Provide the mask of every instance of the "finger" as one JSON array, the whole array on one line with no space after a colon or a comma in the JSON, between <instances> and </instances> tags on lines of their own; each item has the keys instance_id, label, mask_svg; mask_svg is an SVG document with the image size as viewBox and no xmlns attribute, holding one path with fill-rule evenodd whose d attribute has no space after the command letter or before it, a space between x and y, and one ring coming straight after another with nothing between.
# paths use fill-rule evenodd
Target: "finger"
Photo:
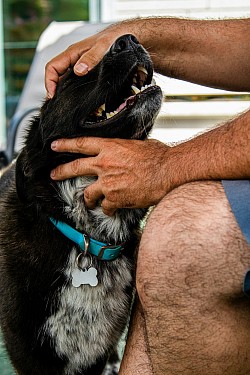
<instances>
[{"instance_id":1,"label":"finger","mask_svg":"<svg viewBox=\"0 0 250 375\"><path fill-rule=\"evenodd\" d=\"M101 205L102 207L103 213L108 216L114 216L115 213L118 208L114 203L109 201L105 198L104 198Z\"/></svg>"},{"instance_id":2,"label":"finger","mask_svg":"<svg viewBox=\"0 0 250 375\"><path fill-rule=\"evenodd\" d=\"M56 87L59 81L59 77L65 73L69 67L74 65L83 52L81 48L76 45L71 46L66 50L60 54L55 57L46 64L45 69L45 86L47 91L47 95L50 99L55 95Z\"/></svg>"},{"instance_id":3,"label":"finger","mask_svg":"<svg viewBox=\"0 0 250 375\"><path fill-rule=\"evenodd\" d=\"M92 161L93 158L82 158L72 161L72 162L60 165L56 168L51 171L50 176L53 180L64 180L69 178L73 178L78 176L82 176L86 175L91 176L95 175L96 177L97 173L96 169L93 164Z\"/></svg>"},{"instance_id":4,"label":"finger","mask_svg":"<svg viewBox=\"0 0 250 375\"><path fill-rule=\"evenodd\" d=\"M82 153L83 154L93 156L99 154L105 143L106 144L107 142L108 141L102 138L92 137L78 137L80 138L64 139L60 139L52 142L51 147L53 151L60 152Z\"/></svg>"},{"instance_id":5,"label":"finger","mask_svg":"<svg viewBox=\"0 0 250 375\"><path fill-rule=\"evenodd\" d=\"M56 89L59 79L59 75L56 69L52 66L49 66L45 68L46 70L45 81L45 85L47 93L47 98L51 99L54 95L56 91Z\"/></svg>"},{"instance_id":6,"label":"finger","mask_svg":"<svg viewBox=\"0 0 250 375\"><path fill-rule=\"evenodd\" d=\"M85 75L99 63L109 48L110 46L110 42L106 41L106 44L101 41L102 38L100 36L97 44L96 44L83 54L76 63L74 67L74 70L75 74L80 75Z\"/></svg>"},{"instance_id":7,"label":"finger","mask_svg":"<svg viewBox=\"0 0 250 375\"><path fill-rule=\"evenodd\" d=\"M71 62L70 56L67 55L69 54L61 54L56 57L46 64L45 71L45 86L47 91L47 95L50 99L51 98L55 95L56 87L59 81L60 76L64 74L70 66L70 62Z\"/></svg>"},{"instance_id":8,"label":"finger","mask_svg":"<svg viewBox=\"0 0 250 375\"><path fill-rule=\"evenodd\" d=\"M90 209L92 209L96 207L96 202L101 199L103 198L103 194L101 186L98 180L96 182L88 186L84 191L84 198L86 206Z\"/></svg>"}]
</instances>

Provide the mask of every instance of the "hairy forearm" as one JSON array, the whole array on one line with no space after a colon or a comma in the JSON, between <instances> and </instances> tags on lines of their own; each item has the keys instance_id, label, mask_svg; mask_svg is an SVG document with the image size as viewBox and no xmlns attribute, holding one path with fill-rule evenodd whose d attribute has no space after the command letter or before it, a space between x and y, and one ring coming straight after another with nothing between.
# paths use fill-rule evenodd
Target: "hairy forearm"
<instances>
[{"instance_id":1,"label":"hairy forearm","mask_svg":"<svg viewBox=\"0 0 250 375\"><path fill-rule=\"evenodd\" d=\"M105 214L112 215L117 208L128 207L148 207L156 204L169 192L175 188L188 182L204 180L239 179L250 179L250 155L249 151L250 139L250 111L227 123L172 148L156 140L148 140L144 141L117 139L88 138L62 139L52 143L52 149L57 152L68 152L81 153L92 157L77 159L72 162L61 165L51 172L51 179L60 180L86 175L95 175L99 178L85 190L84 195L85 202L89 208L93 208L98 200L103 198L102 207Z\"/></svg>"},{"instance_id":2,"label":"hairy forearm","mask_svg":"<svg viewBox=\"0 0 250 375\"><path fill-rule=\"evenodd\" d=\"M169 188L169 184L173 188L185 183L193 181L210 179L214 180L227 179L250 179L250 110L231 121L221 126L200 135L188 141L171 148L166 155L164 166L167 185L167 191Z\"/></svg>"},{"instance_id":3,"label":"hairy forearm","mask_svg":"<svg viewBox=\"0 0 250 375\"><path fill-rule=\"evenodd\" d=\"M250 88L250 40L249 36L250 30L250 19L232 20L200 20L169 18L157 18L153 17L151 18L130 20L111 26L110 30L116 30L120 28L120 34L125 33L133 33L146 48L151 55L156 71L175 78L181 79L208 86L238 91L248 91Z\"/></svg>"}]
</instances>

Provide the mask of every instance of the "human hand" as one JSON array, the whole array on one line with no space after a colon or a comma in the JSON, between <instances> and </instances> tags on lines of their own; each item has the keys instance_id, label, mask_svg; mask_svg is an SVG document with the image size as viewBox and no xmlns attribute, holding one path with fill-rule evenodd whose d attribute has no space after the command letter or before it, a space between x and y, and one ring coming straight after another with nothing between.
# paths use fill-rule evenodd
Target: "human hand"
<instances>
[{"instance_id":1,"label":"human hand","mask_svg":"<svg viewBox=\"0 0 250 375\"><path fill-rule=\"evenodd\" d=\"M48 62L45 68L45 86L47 91L47 95L50 99L54 96L57 84L61 76L66 72L69 67L74 67L74 73L80 76L87 74L93 67L99 63L107 51L119 36L133 32L132 31L132 27L129 27L129 23L123 23L119 24L113 25L104 30L79 42L75 43L70 46L63 52L58 55Z\"/></svg>"},{"instance_id":2,"label":"human hand","mask_svg":"<svg viewBox=\"0 0 250 375\"><path fill-rule=\"evenodd\" d=\"M111 217L118 208L137 208L148 207L157 203L161 200L170 189L171 185L168 181L167 174L165 166L166 154L171 148L160 142L155 140L149 140L143 141L118 139L88 138L81 137L73 139L62 139L52 143L52 150L59 152L67 152L80 153L90 156L87 158L82 158L66 164L58 166L51 174L51 178L55 180L62 180L78 176L87 175L95 175L99 177L95 182L85 189L84 194L85 203L90 209L94 208L98 200L102 199L102 206L103 212Z\"/></svg>"}]
</instances>

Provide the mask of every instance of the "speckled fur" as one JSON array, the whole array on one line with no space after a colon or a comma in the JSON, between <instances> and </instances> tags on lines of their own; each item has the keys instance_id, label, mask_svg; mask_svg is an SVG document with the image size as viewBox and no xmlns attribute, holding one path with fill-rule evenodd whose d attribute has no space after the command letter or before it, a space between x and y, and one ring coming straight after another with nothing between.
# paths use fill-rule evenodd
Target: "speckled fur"
<instances>
[{"instance_id":1,"label":"speckled fur","mask_svg":"<svg viewBox=\"0 0 250 375\"><path fill-rule=\"evenodd\" d=\"M127 289L133 285L133 265L127 258L121 257L112 262L112 269L102 269L102 274L98 275L99 283L97 287L86 285L76 288L69 283L58 292L59 306L57 312L49 317L41 330L50 336L54 343L57 354L61 357L65 356L70 359L64 374L73 374L80 370L83 364L95 361L98 357L105 356L108 348L112 347L113 343L118 341L129 313L131 299L127 293ZM103 214L100 206L90 211L86 209L83 199L84 188L92 182L94 178L78 178L58 183L58 187L61 197L65 203L64 211L75 223L76 228L87 231L94 238L107 241L107 237L112 238L114 243L123 242L129 239L130 233L128 225L137 221L137 211L140 218L145 210L126 210L122 215L118 213L114 216L110 217ZM76 265L76 257L80 252L73 246L64 273L66 278L71 281L72 272ZM96 261L92 258L91 263Z\"/></svg>"},{"instance_id":2,"label":"speckled fur","mask_svg":"<svg viewBox=\"0 0 250 375\"><path fill-rule=\"evenodd\" d=\"M61 357L67 356L69 361L65 370L65 374L73 374L81 369L83 364L90 363L107 354L107 348L112 347L113 343L118 341L120 336L120 330L123 329L124 320L129 312L130 299L124 288L132 283L131 267L125 259L119 259L114 262L112 272L104 270L101 281L96 288L87 285L76 288L69 284L69 285L61 289L59 293L59 307L56 313L48 318L44 326L44 330L53 340L56 352ZM76 250L72 250L68 266L65 270L66 275L70 280L72 267L75 267L75 259L78 252Z\"/></svg>"},{"instance_id":3,"label":"speckled fur","mask_svg":"<svg viewBox=\"0 0 250 375\"><path fill-rule=\"evenodd\" d=\"M84 203L84 190L89 184L95 180L95 178L80 177L70 180L66 180L63 182L58 183L58 187L59 193L63 201L65 202L64 211L67 216L74 221L75 227L79 230L85 230L88 235L103 242L120 243L127 241L130 237L131 233L131 226L133 227L145 214L145 209L136 209L117 210L114 216L108 216L104 214L100 205L98 205L94 210L87 210Z\"/></svg>"}]
</instances>

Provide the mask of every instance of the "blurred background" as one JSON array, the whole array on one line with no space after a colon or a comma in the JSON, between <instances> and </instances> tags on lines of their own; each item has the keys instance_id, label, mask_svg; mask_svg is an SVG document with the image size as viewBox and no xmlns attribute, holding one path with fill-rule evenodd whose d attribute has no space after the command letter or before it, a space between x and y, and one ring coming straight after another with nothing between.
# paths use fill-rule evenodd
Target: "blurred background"
<instances>
[{"instance_id":1,"label":"blurred background","mask_svg":"<svg viewBox=\"0 0 250 375\"><path fill-rule=\"evenodd\" d=\"M14 125L19 126L20 118L23 118L24 128L27 123L26 113L40 106L45 94L43 82L45 64L52 57L65 49L69 45L98 31L111 22L138 16L178 16L196 18L227 18L250 17L250 0L229 0L136 0L0 0L0 76L0 152L6 149L15 137L15 141L11 146L17 153L22 146L22 137L17 129L10 135L14 117L18 118ZM172 142L187 139L195 134L229 118L249 108L250 100L249 93L236 93L212 89L156 75L157 83L162 86L164 93L164 102L156 123L152 136L164 142ZM0 341L0 375L12 375L13 371L9 365Z\"/></svg>"},{"instance_id":2,"label":"blurred background","mask_svg":"<svg viewBox=\"0 0 250 375\"><path fill-rule=\"evenodd\" d=\"M32 61L34 56L38 40L41 34L52 21L69 21L89 20L89 7L88 0L5 0L1 1L1 44L1 81L1 131L0 148L4 148L5 144L6 126L8 127L9 122L14 113L26 79Z\"/></svg>"},{"instance_id":3,"label":"blurred background","mask_svg":"<svg viewBox=\"0 0 250 375\"><path fill-rule=\"evenodd\" d=\"M8 118L12 115L23 88L26 77L35 52L36 45L41 33L48 25L53 20L59 21L76 20L89 20L88 0L72 0L70 1L64 0L3 0L3 17L4 55L5 75L6 113Z\"/></svg>"}]
</instances>

